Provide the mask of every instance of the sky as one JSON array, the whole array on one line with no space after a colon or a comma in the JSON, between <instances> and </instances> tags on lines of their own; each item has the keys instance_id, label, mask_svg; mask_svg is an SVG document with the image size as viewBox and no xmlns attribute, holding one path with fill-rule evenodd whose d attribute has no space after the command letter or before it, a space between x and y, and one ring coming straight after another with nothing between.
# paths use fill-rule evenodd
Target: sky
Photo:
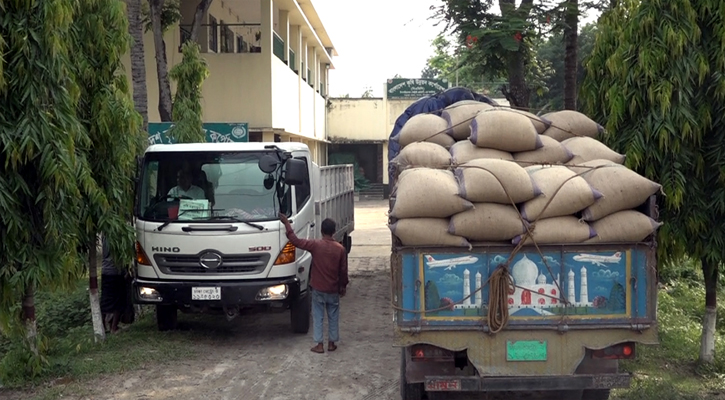
<instances>
[{"instance_id":1,"label":"sky","mask_svg":"<svg viewBox=\"0 0 725 400\"><path fill-rule=\"evenodd\" d=\"M329 94L333 97L338 97L348 94L352 97L360 97L368 87L373 90L373 96L382 97L384 82L398 74L405 78L419 78L428 58L434 53L430 43L443 29L443 24L435 26L436 21L428 19L434 13L430 9L431 5L441 3L437 0L368 0L362 1L340 0L313 0L312 2L339 55L333 58L334 70L330 70ZM596 15L591 14L582 20L582 23L595 21Z\"/></svg>"}]
</instances>

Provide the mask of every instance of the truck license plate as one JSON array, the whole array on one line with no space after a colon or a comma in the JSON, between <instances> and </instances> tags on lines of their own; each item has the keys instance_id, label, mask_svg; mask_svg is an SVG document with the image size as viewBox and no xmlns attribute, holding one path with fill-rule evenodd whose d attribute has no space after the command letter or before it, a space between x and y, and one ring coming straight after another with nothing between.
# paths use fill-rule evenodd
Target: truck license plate
<instances>
[{"instance_id":1,"label":"truck license plate","mask_svg":"<svg viewBox=\"0 0 725 400\"><path fill-rule=\"evenodd\" d=\"M506 347L507 361L547 361L547 341L539 341L535 340L531 341L522 340L518 341L507 341Z\"/></svg>"},{"instance_id":2,"label":"truck license plate","mask_svg":"<svg viewBox=\"0 0 725 400\"><path fill-rule=\"evenodd\" d=\"M449 379L444 380L442 379L430 379L426 381L426 391L461 391L461 380Z\"/></svg>"},{"instance_id":3,"label":"truck license plate","mask_svg":"<svg viewBox=\"0 0 725 400\"><path fill-rule=\"evenodd\" d=\"M192 287L192 300L221 300L221 287Z\"/></svg>"}]
</instances>

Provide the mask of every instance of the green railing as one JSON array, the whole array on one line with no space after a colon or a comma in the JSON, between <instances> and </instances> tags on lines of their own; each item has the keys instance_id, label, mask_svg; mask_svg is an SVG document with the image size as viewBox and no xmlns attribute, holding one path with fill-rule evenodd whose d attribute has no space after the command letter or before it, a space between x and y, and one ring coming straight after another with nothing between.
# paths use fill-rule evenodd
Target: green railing
<instances>
[{"instance_id":1,"label":"green railing","mask_svg":"<svg viewBox=\"0 0 725 400\"><path fill-rule=\"evenodd\" d=\"M307 80L308 84L313 85L312 81L312 77L310 69L308 67L307 72Z\"/></svg>"},{"instance_id":2,"label":"green railing","mask_svg":"<svg viewBox=\"0 0 725 400\"><path fill-rule=\"evenodd\" d=\"M278 36L276 32L274 32L273 37L273 52L278 58L284 62L285 60L284 56L285 51L284 53L285 42Z\"/></svg>"},{"instance_id":3,"label":"green railing","mask_svg":"<svg viewBox=\"0 0 725 400\"><path fill-rule=\"evenodd\" d=\"M289 59L288 57L289 62L289 66L293 71L295 70L296 62L296 56L295 52L291 49L289 49Z\"/></svg>"},{"instance_id":4,"label":"green railing","mask_svg":"<svg viewBox=\"0 0 725 400\"><path fill-rule=\"evenodd\" d=\"M325 96L326 95L325 91L325 87L324 83L320 83L320 94L321 96Z\"/></svg>"}]
</instances>

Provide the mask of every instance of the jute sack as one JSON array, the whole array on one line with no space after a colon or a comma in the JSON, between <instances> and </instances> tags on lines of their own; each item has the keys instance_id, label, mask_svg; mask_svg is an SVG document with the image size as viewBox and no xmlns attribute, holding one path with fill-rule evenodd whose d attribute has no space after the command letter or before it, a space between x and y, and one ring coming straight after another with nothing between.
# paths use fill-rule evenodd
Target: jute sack
<instances>
[{"instance_id":1,"label":"jute sack","mask_svg":"<svg viewBox=\"0 0 725 400\"><path fill-rule=\"evenodd\" d=\"M584 136L593 138L597 138L599 134L605 131L603 127L585 115L576 111L570 110L561 110L543 115L542 117L550 122L550 126L542 133L559 141L562 141L575 136Z\"/></svg>"},{"instance_id":2,"label":"jute sack","mask_svg":"<svg viewBox=\"0 0 725 400\"><path fill-rule=\"evenodd\" d=\"M542 219L536 222L533 227L533 233L531 237L527 237L524 244L527 245L533 244L534 240L538 244L552 244L581 243L591 238L596 236L596 232L590 225L583 221L579 221L575 216L561 216L550 218ZM512 241L513 245L518 245L525 235L517 235Z\"/></svg>"},{"instance_id":3,"label":"jute sack","mask_svg":"<svg viewBox=\"0 0 725 400\"><path fill-rule=\"evenodd\" d=\"M560 142L574 154L574 157L567 164L579 164L598 159L605 159L620 164L624 164L625 156L614 151L598 140L588 137L575 137Z\"/></svg>"},{"instance_id":4,"label":"jute sack","mask_svg":"<svg viewBox=\"0 0 725 400\"><path fill-rule=\"evenodd\" d=\"M423 142L416 143L412 143L402 149L398 155L390 162L396 164L404 168L411 167L423 167L441 169L449 168L451 164L451 153L445 148L435 143Z\"/></svg>"},{"instance_id":5,"label":"jute sack","mask_svg":"<svg viewBox=\"0 0 725 400\"><path fill-rule=\"evenodd\" d=\"M462 102L457 102L445 108L441 115L447 122L449 129L448 133L456 140L463 140L468 138L471 133L470 124L472 119L481 111L490 109L494 106L481 102L459 104Z\"/></svg>"},{"instance_id":6,"label":"jute sack","mask_svg":"<svg viewBox=\"0 0 725 400\"><path fill-rule=\"evenodd\" d=\"M595 203L602 195L585 180L564 166L548 166L530 173L532 179L544 195L530 200L521 205L521 215L530 222L539 218L543 219L574 214Z\"/></svg>"},{"instance_id":7,"label":"jute sack","mask_svg":"<svg viewBox=\"0 0 725 400\"><path fill-rule=\"evenodd\" d=\"M609 160L601 159L597 159L589 161L573 164L571 162L567 163L567 167L575 173L583 177L586 174L598 168L605 166L623 166L620 164L618 164Z\"/></svg>"},{"instance_id":8,"label":"jute sack","mask_svg":"<svg viewBox=\"0 0 725 400\"><path fill-rule=\"evenodd\" d=\"M626 210L611 214L597 221L591 223L591 225L598 235L586 241L586 243L619 243L623 242L632 243L641 242L658 229L663 224L656 221L644 214L633 210Z\"/></svg>"},{"instance_id":9,"label":"jute sack","mask_svg":"<svg viewBox=\"0 0 725 400\"><path fill-rule=\"evenodd\" d=\"M563 144L548 136L541 135L540 138L544 147L531 151L514 153L512 158L523 167L527 167L536 164L550 164L565 163L571 160L574 156Z\"/></svg>"},{"instance_id":10,"label":"jute sack","mask_svg":"<svg viewBox=\"0 0 725 400\"><path fill-rule=\"evenodd\" d=\"M451 171L425 168L413 168L401 172L394 190L396 198L389 216L400 219L409 218L445 218L472 208L472 203L458 196L458 185L454 176Z\"/></svg>"},{"instance_id":11,"label":"jute sack","mask_svg":"<svg viewBox=\"0 0 725 400\"><path fill-rule=\"evenodd\" d=\"M449 221L447 218L411 218L409 219L401 219L389 225L391 232L400 239L403 245L408 246L430 246L453 247L472 247L465 238L448 233Z\"/></svg>"},{"instance_id":12,"label":"jute sack","mask_svg":"<svg viewBox=\"0 0 725 400\"><path fill-rule=\"evenodd\" d=\"M471 241L493 242L494 241L509 241L517 235L523 234L526 230L525 223L520 217L514 206L501 204L489 203L474 203L475 208L455 215L451 217L448 232L451 234L462 236Z\"/></svg>"},{"instance_id":13,"label":"jute sack","mask_svg":"<svg viewBox=\"0 0 725 400\"><path fill-rule=\"evenodd\" d=\"M462 164L475 159L494 159L513 160L511 153L494 149L481 148L475 145L469 140L462 140L451 146L450 151L452 157L451 161L453 165Z\"/></svg>"},{"instance_id":14,"label":"jute sack","mask_svg":"<svg viewBox=\"0 0 725 400\"><path fill-rule=\"evenodd\" d=\"M453 145L456 141L447 133L448 127L446 120L434 114L417 114L409 119L404 125L394 139L403 147L415 142L424 141L438 144L447 148Z\"/></svg>"},{"instance_id":15,"label":"jute sack","mask_svg":"<svg viewBox=\"0 0 725 400\"><path fill-rule=\"evenodd\" d=\"M468 162L455 169L455 175L458 181L460 196L472 202L506 204L519 203L531 200L542 193L529 175L522 167L511 161L492 159L476 159ZM511 198L507 196L506 191Z\"/></svg>"},{"instance_id":16,"label":"jute sack","mask_svg":"<svg viewBox=\"0 0 725 400\"><path fill-rule=\"evenodd\" d=\"M491 109L480 113L472 120L470 141L479 147L496 149L511 152L519 152L535 150L543 146L538 134L531 120L522 114L496 109Z\"/></svg>"},{"instance_id":17,"label":"jute sack","mask_svg":"<svg viewBox=\"0 0 725 400\"><path fill-rule=\"evenodd\" d=\"M527 117L533 124L538 134L542 134L546 129L548 129L551 124L551 122L545 118L526 111L516 109L508 108L504 108L500 109L503 110L518 113Z\"/></svg>"},{"instance_id":18,"label":"jute sack","mask_svg":"<svg viewBox=\"0 0 725 400\"><path fill-rule=\"evenodd\" d=\"M662 185L652 181L630 169L622 165L614 164L600 167L581 175L591 186L596 188L604 196L582 211L582 218L586 221L595 221L619 211L632 209L638 207L654 194L661 190Z\"/></svg>"}]
</instances>

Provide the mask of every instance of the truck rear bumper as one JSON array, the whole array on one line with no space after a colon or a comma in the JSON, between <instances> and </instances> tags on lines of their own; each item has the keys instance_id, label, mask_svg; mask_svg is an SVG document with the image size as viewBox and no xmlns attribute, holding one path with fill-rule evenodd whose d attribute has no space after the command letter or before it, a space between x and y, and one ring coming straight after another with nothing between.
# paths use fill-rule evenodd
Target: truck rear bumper
<instances>
[{"instance_id":1,"label":"truck rear bumper","mask_svg":"<svg viewBox=\"0 0 725 400\"><path fill-rule=\"evenodd\" d=\"M578 375L564 376L508 376L502 377L498 376L476 377L446 376L425 376L425 391L454 391L477 392L526 391L571 390L625 388L630 387L631 375L623 373L615 374Z\"/></svg>"},{"instance_id":2,"label":"truck rear bumper","mask_svg":"<svg viewBox=\"0 0 725 400\"><path fill-rule=\"evenodd\" d=\"M239 306L256 306L274 303L283 303L287 305L301 296L306 296L308 292L300 293L300 280L294 276L289 278L271 279L247 281L218 281L214 282L204 281L160 281L139 279L135 278L133 284L134 302L140 304L187 305L200 305L210 307ZM286 284L288 289L285 299L260 300L256 297L260 291L266 288ZM221 298L217 300L200 300L192 299L192 290L196 287L220 287ZM160 300L153 300L140 297L140 288L154 289L159 295Z\"/></svg>"}]
</instances>

